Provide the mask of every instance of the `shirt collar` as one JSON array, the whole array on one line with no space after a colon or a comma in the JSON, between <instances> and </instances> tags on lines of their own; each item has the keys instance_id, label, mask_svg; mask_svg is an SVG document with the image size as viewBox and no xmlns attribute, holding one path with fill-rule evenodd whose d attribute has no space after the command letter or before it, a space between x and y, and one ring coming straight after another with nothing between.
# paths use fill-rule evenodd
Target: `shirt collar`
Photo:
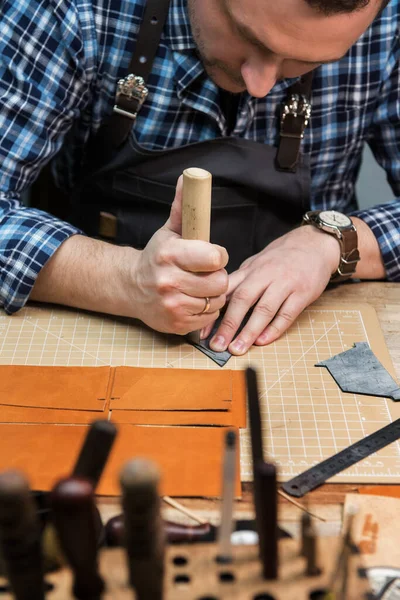
<instances>
[{"instance_id":1,"label":"shirt collar","mask_svg":"<svg viewBox=\"0 0 400 600\"><path fill-rule=\"evenodd\" d=\"M173 51L186 51L196 49L189 18L187 0L170 0L170 7L164 31L166 41Z\"/></svg>"}]
</instances>

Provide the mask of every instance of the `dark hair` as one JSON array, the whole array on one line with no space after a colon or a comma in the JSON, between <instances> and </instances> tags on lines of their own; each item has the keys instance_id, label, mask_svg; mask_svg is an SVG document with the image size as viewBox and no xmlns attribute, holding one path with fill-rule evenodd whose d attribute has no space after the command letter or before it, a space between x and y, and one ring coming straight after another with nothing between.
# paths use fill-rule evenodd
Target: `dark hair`
<instances>
[{"instance_id":1,"label":"dark hair","mask_svg":"<svg viewBox=\"0 0 400 600\"><path fill-rule=\"evenodd\" d=\"M361 9L365 7L369 4L370 0L305 0L309 5L317 11L327 16L329 16L338 13L350 13ZM381 10L386 7L390 0L382 0Z\"/></svg>"}]
</instances>

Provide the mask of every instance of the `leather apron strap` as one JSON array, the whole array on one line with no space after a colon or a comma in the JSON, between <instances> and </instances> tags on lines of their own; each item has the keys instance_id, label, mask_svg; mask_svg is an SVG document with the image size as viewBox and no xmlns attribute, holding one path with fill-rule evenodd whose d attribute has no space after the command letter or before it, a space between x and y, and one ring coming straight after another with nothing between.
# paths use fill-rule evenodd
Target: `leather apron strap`
<instances>
[{"instance_id":1,"label":"leather apron strap","mask_svg":"<svg viewBox=\"0 0 400 600\"><path fill-rule=\"evenodd\" d=\"M146 87L146 83L151 71L162 33L169 11L170 0L147 0L142 21L134 51L125 77L119 80L117 84L116 103L113 109L113 113L108 121L100 130L91 144L89 155L90 162L97 166L106 160L122 145L129 133L138 111L146 98L148 91Z\"/></svg>"},{"instance_id":2,"label":"leather apron strap","mask_svg":"<svg viewBox=\"0 0 400 600\"><path fill-rule=\"evenodd\" d=\"M311 114L311 93L312 87L313 73L312 71L299 78L301 79L288 89L286 101L283 107L281 117L280 137L276 159L276 168L281 171L295 172L297 167L300 154L300 149L301 141L304 135L304 131L309 121Z\"/></svg>"}]
</instances>

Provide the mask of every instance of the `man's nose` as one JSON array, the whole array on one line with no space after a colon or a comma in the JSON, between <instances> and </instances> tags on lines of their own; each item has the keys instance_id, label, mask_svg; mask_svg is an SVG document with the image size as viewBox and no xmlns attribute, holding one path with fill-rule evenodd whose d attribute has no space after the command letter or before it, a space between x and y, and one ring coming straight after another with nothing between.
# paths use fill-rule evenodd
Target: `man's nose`
<instances>
[{"instance_id":1,"label":"man's nose","mask_svg":"<svg viewBox=\"0 0 400 600\"><path fill-rule=\"evenodd\" d=\"M243 63L241 69L241 74L246 85L247 90L250 95L259 98L265 97L275 84L278 78L279 62L273 58L262 56L253 56Z\"/></svg>"}]
</instances>

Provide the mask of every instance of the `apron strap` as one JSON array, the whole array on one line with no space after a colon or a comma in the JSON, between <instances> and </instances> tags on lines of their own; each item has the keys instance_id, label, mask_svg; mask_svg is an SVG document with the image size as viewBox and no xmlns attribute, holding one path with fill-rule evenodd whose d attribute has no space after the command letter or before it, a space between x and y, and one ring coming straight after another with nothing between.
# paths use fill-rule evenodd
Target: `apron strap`
<instances>
[{"instance_id":1,"label":"apron strap","mask_svg":"<svg viewBox=\"0 0 400 600\"><path fill-rule=\"evenodd\" d=\"M301 79L288 89L286 100L283 106L281 114L280 135L279 143L276 158L276 168L281 171L295 172L300 155L300 145L304 135L304 131L309 121L311 114L311 94L313 73L312 71L299 78Z\"/></svg>"},{"instance_id":2,"label":"apron strap","mask_svg":"<svg viewBox=\"0 0 400 600\"><path fill-rule=\"evenodd\" d=\"M116 102L111 117L100 129L95 137L88 153L90 161L97 165L102 163L110 157L116 149L122 145L129 133L138 111L146 98L148 93L146 83L151 71L162 33L169 11L170 0L147 0L142 21L134 51L125 77L119 80L117 84Z\"/></svg>"}]
</instances>

